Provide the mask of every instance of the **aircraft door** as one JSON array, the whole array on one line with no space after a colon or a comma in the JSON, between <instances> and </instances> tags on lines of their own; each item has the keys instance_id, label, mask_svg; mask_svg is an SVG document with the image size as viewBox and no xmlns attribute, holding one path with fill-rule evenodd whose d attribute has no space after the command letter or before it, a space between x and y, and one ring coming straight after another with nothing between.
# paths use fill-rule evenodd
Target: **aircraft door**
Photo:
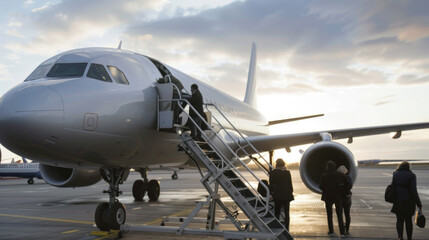
<instances>
[{"instance_id":1,"label":"aircraft door","mask_svg":"<svg viewBox=\"0 0 429 240\"><path fill-rule=\"evenodd\" d=\"M173 87L174 87L172 83L163 83L161 84L157 83L155 87L156 87L158 95L158 105L157 109L158 113L158 125L157 130L164 129L171 129L173 128L174 120L174 112L172 109Z\"/></svg>"}]
</instances>

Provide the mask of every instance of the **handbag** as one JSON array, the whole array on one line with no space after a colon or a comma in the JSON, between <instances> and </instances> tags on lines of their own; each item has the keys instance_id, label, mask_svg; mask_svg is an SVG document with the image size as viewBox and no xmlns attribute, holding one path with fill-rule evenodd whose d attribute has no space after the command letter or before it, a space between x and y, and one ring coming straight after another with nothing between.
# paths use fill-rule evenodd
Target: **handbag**
<instances>
[{"instance_id":1,"label":"handbag","mask_svg":"<svg viewBox=\"0 0 429 240\"><path fill-rule=\"evenodd\" d=\"M425 223L426 221L425 217L422 212L423 211L420 210L416 211L415 216L415 223L418 227L423 228L425 227Z\"/></svg>"},{"instance_id":2,"label":"handbag","mask_svg":"<svg viewBox=\"0 0 429 240\"><path fill-rule=\"evenodd\" d=\"M385 194L385 201L390 203L394 203L396 200L396 188L393 182L392 184L391 184L386 187Z\"/></svg>"}]
</instances>

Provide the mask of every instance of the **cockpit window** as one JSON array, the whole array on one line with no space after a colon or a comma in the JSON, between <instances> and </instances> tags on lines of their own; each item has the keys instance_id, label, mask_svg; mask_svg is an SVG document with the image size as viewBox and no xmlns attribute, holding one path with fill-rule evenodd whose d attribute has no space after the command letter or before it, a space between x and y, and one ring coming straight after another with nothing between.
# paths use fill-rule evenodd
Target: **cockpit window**
<instances>
[{"instance_id":1,"label":"cockpit window","mask_svg":"<svg viewBox=\"0 0 429 240\"><path fill-rule=\"evenodd\" d=\"M96 79L107 82L112 82L112 79L111 79L103 65L99 64L93 64L95 63L91 64L87 74L87 77Z\"/></svg>"},{"instance_id":2,"label":"cockpit window","mask_svg":"<svg viewBox=\"0 0 429 240\"><path fill-rule=\"evenodd\" d=\"M45 77L46 74L49 70L52 65L50 64L46 64L48 65L41 65L36 68L25 80L25 81L29 81Z\"/></svg>"},{"instance_id":3,"label":"cockpit window","mask_svg":"<svg viewBox=\"0 0 429 240\"><path fill-rule=\"evenodd\" d=\"M112 66L107 66L111 74L117 83L124 84L130 85L124 73L116 67Z\"/></svg>"},{"instance_id":4,"label":"cockpit window","mask_svg":"<svg viewBox=\"0 0 429 240\"><path fill-rule=\"evenodd\" d=\"M63 78L74 77L82 77L85 71L87 64L88 63L56 63L52 68L47 75L47 77Z\"/></svg>"}]
</instances>

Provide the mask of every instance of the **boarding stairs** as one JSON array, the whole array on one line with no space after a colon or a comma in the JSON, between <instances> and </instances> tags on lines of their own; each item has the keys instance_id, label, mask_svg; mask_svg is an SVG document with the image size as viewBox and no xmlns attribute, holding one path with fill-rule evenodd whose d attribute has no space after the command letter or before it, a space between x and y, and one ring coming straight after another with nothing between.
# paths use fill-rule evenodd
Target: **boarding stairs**
<instances>
[{"instance_id":1,"label":"boarding stairs","mask_svg":"<svg viewBox=\"0 0 429 240\"><path fill-rule=\"evenodd\" d=\"M177 131L182 141L182 146L189 156L198 162L202 163L208 171L203 177L201 181L208 192L212 195L216 196L216 189L211 188L213 183L219 184L224 190L235 202L248 218L252 226L241 226L239 220L235 217L230 219L239 231L250 233L256 229L259 234L264 234L269 239L294 239L279 220L274 217L269 204L269 194L262 196L253 186L250 181L254 182L263 187L268 194L269 190L259 177L248 167L246 162L242 161L242 156L251 156L250 151L253 154L258 154L263 158L259 153L234 126L215 104L205 104L206 109L211 113L212 120L212 124L217 126L215 130L201 115L199 120L208 126L204 132L201 128L197 127L202 133L202 137L205 141L194 141L188 133L180 130ZM265 169L261 168L262 172L268 177L269 172ZM191 124L196 124L194 120L190 118ZM229 144L223 140L225 138L230 140ZM223 209L225 204L220 204ZM216 202L221 203L220 198ZM223 212L229 212L225 208ZM190 109L194 109L190 105ZM234 135L231 133L239 133Z\"/></svg>"},{"instance_id":2,"label":"boarding stairs","mask_svg":"<svg viewBox=\"0 0 429 240\"><path fill-rule=\"evenodd\" d=\"M181 140L180 149L186 153L196 164L198 168L202 164L207 171L199 171L202 177L201 182L209 194L206 201L198 202L196 207L188 216L180 228L175 230L177 234L196 234L221 235L228 239L242 239L246 238L267 239L294 239L284 226L274 215L269 202L269 189L257 175L247 166L248 162L242 160L253 161L259 168L266 178L269 178L269 170L260 163L261 158L271 170L272 167L243 135L234 126L215 104L204 104L208 117L208 121L197 113L203 125L208 126L203 129L197 125L195 119L190 118L188 112L194 109L187 100L180 97L176 99L165 97L170 95L172 89L166 90L167 94L162 94L162 88L168 89L168 83L157 86L159 95L158 104L158 126L159 130L171 128L175 130ZM174 115L172 109L166 110L165 106L172 106L175 101L175 106L180 108L186 115L188 124L193 124L201 133L203 140L196 141L191 137L187 127L173 122L169 117ZM220 207L238 231L218 231L214 230L215 213L216 205ZM206 229L205 231L188 229L188 225L205 204L209 206ZM249 221L245 224L239 219L237 210L230 210L222 200L219 191L219 185L223 189L247 217ZM265 196L261 195L254 186L255 183L266 192ZM189 111L185 111L183 102L188 106ZM260 160L251 156L258 155ZM171 111L167 114L161 111ZM166 115L168 119L161 119ZM170 83L171 87L176 87Z\"/></svg>"}]
</instances>

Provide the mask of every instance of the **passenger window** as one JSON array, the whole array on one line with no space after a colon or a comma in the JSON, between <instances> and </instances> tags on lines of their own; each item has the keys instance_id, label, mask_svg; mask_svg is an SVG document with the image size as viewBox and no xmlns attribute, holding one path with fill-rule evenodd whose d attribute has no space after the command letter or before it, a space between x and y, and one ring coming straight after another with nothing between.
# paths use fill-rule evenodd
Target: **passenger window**
<instances>
[{"instance_id":1,"label":"passenger window","mask_svg":"<svg viewBox=\"0 0 429 240\"><path fill-rule=\"evenodd\" d=\"M45 77L46 74L49 70L52 65L50 64L46 65L41 65L36 68L25 80L25 81L29 81Z\"/></svg>"},{"instance_id":2,"label":"passenger window","mask_svg":"<svg viewBox=\"0 0 429 240\"><path fill-rule=\"evenodd\" d=\"M99 64L93 64L95 63L91 64L87 74L87 77L92 78L103 81L108 82L112 82L112 81L106 70L103 65Z\"/></svg>"},{"instance_id":3,"label":"passenger window","mask_svg":"<svg viewBox=\"0 0 429 240\"><path fill-rule=\"evenodd\" d=\"M82 77L85 71L87 64L88 63L56 63L52 68L47 75L47 77L65 78L70 77Z\"/></svg>"},{"instance_id":4,"label":"passenger window","mask_svg":"<svg viewBox=\"0 0 429 240\"><path fill-rule=\"evenodd\" d=\"M108 68L111 74L116 82L121 84L125 84L129 85L129 83L124 73L116 67L112 66L108 66Z\"/></svg>"}]
</instances>

